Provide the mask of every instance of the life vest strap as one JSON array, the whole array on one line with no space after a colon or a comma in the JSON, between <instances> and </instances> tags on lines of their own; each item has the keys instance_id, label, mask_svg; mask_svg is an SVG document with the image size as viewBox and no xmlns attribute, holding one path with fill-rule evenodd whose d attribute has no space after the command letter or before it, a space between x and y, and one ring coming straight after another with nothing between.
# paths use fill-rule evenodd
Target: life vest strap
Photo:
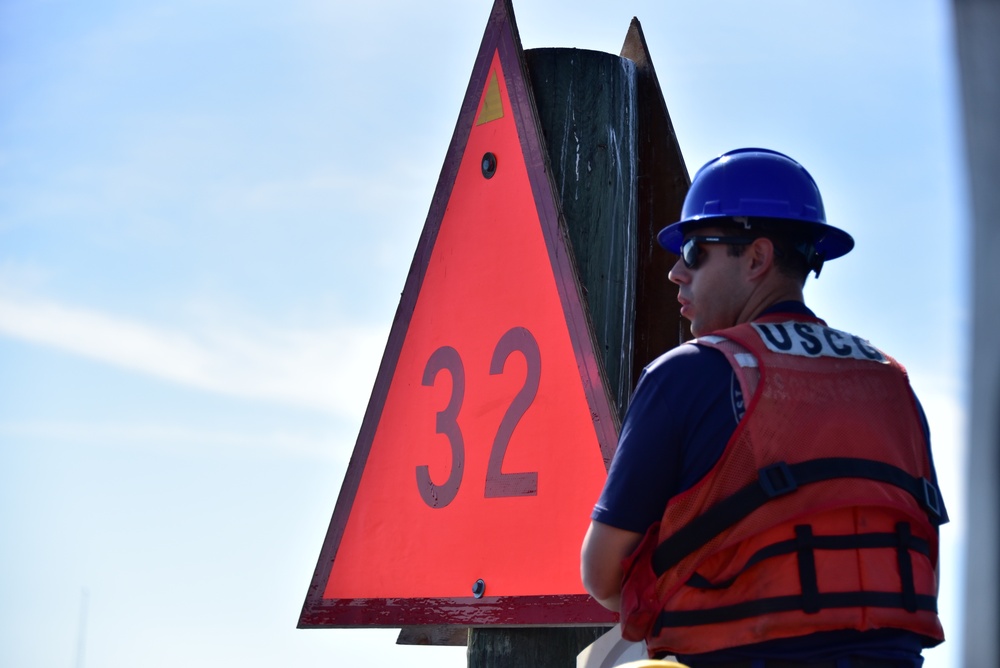
<instances>
[{"instance_id":1,"label":"life vest strap","mask_svg":"<svg viewBox=\"0 0 1000 668\"><path fill-rule=\"evenodd\" d=\"M816 564L815 559L813 534L811 525L797 525L795 528L797 548L796 552L802 598L802 608L805 613L810 614L818 613L821 607Z\"/></svg>"},{"instance_id":2,"label":"life vest strap","mask_svg":"<svg viewBox=\"0 0 1000 668\"><path fill-rule=\"evenodd\" d=\"M907 523L901 522L906 527L904 538L897 524L897 532L877 532L861 534L833 535L811 535L812 547L817 550L854 550L884 548L893 548L916 552L930 558L930 545L929 541L913 536ZM702 589L717 590L729 588L741 574L760 562L773 557L795 553L800 548L797 539L788 539L764 547L755 552L746 562L740 571L732 577L720 582L713 582L696 572L685 582L689 586ZM912 561L910 569L912 574Z\"/></svg>"},{"instance_id":3,"label":"life vest strap","mask_svg":"<svg viewBox=\"0 0 1000 668\"><path fill-rule=\"evenodd\" d=\"M758 478L693 519L656 547L651 563L658 578L720 533L748 516L773 498L793 492L803 485L843 478L861 478L890 484L906 491L923 507L934 526L947 522L936 486L925 478L913 476L900 468L888 463L860 458L836 457L809 460L794 464L780 462L758 470Z\"/></svg>"},{"instance_id":4,"label":"life vest strap","mask_svg":"<svg viewBox=\"0 0 1000 668\"><path fill-rule=\"evenodd\" d=\"M899 543L897 547L897 560L903 599L903 607L909 612L916 612L917 606L912 559L906 544L912 535L909 523L905 522L898 522L896 526Z\"/></svg>"},{"instance_id":5,"label":"life vest strap","mask_svg":"<svg viewBox=\"0 0 1000 668\"><path fill-rule=\"evenodd\" d=\"M661 611L655 624L652 635L657 636L663 628L686 627L729 622L775 613L805 610L804 596L791 595L760 599L716 608L692 610ZM820 608L849 608L866 607L906 609L905 596L901 593L869 591L820 593L815 596ZM936 597L928 595L914 595L915 610L937 613Z\"/></svg>"}]
</instances>

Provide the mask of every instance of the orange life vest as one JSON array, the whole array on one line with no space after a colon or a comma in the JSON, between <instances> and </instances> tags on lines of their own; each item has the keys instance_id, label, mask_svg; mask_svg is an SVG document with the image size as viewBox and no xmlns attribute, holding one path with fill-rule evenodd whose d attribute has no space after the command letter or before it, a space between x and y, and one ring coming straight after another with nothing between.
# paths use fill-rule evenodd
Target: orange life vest
<instances>
[{"instance_id":1,"label":"orange life vest","mask_svg":"<svg viewBox=\"0 0 1000 668\"><path fill-rule=\"evenodd\" d=\"M622 633L628 640L646 640L651 656L659 652L695 654L828 630L894 628L916 632L932 647L944 639L936 608L938 545L937 525L947 520L932 475L927 443L904 368L864 340L803 316L773 315L697 340L724 353L735 369L745 397L751 397L748 409L717 463L703 479L668 503L661 521L653 526L626 562L622 596Z\"/></svg>"}]
</instances>

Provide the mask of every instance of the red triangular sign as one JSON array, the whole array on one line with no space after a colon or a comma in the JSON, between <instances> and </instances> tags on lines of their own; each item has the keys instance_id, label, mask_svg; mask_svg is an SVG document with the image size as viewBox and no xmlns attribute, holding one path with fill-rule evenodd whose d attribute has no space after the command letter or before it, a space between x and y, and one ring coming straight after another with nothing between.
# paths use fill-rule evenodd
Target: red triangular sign
<instances>
[{"instance_id":1,"label":"red triangular sign","mask_svg":"<svg viewBox=\"0 0 1000 668\"><path fill-rule=\"evenodd\" d=\"M496 0L446 161L406 284L373 393L299 623L301 627L369 625L608 624L613 617L586 595L579 578L579 549L616 440L615 417L603 382L566 235L562 229L509 0Z\"/></svg>"}]
</instances>

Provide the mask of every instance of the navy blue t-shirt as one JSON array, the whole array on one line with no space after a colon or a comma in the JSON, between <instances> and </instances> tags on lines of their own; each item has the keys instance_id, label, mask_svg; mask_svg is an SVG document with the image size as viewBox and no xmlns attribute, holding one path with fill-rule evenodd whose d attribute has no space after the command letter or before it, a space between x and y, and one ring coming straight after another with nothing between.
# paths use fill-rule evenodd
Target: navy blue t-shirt
<instances>
[{"instance_id":1,"label":"navy blue t-shirt","mask_svg":"<svg viewBox=\"0 0 1000 668\"><path fill-rule=\"evenodd\" d=\"M714 467L744 413L745 404L735 372L720 351L695 344L678 346L655 360L644 369L632 397L623 422L617 448L604 489L591 515L593 520L628 531L644 534L650 525L660 520L669 499L693 486ZM701 661L726 661L762 658L798 660L828 660L848 656L902 660L901 665L922 666L920 635L889 629L869 632L838 631L771 641L697 656ZM802 302L784 302L768 308L765 312L815 316ZM928 433L926 420L920 408L924 431Z\"/></svg>"}]
</instances>

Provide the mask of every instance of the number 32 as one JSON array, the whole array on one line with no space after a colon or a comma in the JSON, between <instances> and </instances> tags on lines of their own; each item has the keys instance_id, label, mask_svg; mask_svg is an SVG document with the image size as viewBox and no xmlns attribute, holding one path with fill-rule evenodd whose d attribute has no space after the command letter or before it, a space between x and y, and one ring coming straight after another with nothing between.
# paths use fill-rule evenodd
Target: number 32
<instances>
[{"instance_id":1,"label":"number 32","mask_svg":"<svg viewBox=\"0 0 1000 668\"><path fill-rule=\"evenodd\" d=\"M490 366L490 375L502 374L508 358L515 352L520 352L526 360L527 372L524 384L510 404L497 430L489 457L484 492L485 498L529 496L537 496L537 472L503 473L502 465L510 439L516 426L535 398L539 386L541 359L537 342L528 329L516 326L505 333L495 347ZM416 466L417 487L423 500L432 508L442 508L454 501L462 480L465 455L464 438L457 421L465 393L465 369L461 358L455 347L443 346L434 351L426 364L422 380L422 386L433 386L438 374L445 369L452 378L452 390L448 405L436 414L436 433L444 435L448 439L451 449L451 470L446 481L439 485L431 480L428 465Z\"/></svg>"}]
</instances>

